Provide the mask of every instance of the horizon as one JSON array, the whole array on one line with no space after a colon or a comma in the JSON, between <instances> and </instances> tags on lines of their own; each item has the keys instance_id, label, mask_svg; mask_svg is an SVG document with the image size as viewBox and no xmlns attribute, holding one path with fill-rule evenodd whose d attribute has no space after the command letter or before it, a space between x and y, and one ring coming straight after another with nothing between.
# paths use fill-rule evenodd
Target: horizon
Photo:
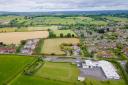
<instances>
[{"instance_id":1,"label":"horizon","mask_svg":"<svg viewBox=\"0 0 128 85\"><path fill-rule=\"evenodd\" d=\"M24 13L37 12L38 13L45 12L43 13L48 12L97 12L97 11L101 12L105 12L106 11L106 12L113 11L128 11L128 10L90 10L91 11L87 10L73 10L75 11L70 10L66 11L68 10L60 10L58 11L0 11L1 12L8 12L12 13L10 12L14 13L15 12L19 13L26 12Z\"/></svg>"},{"instance_id":2,"label":"horizon","mask_svg":"<svg viewBox=\"0 0 128 85\"><path fill-rule=\"evenodd\" d=\"M0 0L0 11L15 12L45 12L62 11L97 11L114 10L128 10L128 0L118 0L114 1L108 0L77 0L79 1L71 0L58 0L60 1L54 0L37 0L39 1L31 0L21 0L23 1L15 0Z\"/></svg>"}]
</instances>

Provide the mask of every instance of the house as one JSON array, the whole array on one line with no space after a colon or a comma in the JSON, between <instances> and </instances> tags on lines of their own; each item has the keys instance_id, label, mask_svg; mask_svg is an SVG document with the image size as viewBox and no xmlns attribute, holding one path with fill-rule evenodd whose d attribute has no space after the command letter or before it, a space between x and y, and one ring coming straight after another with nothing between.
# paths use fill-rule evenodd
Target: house
<instances>
[{"instance_id":1,"label":"house","mask_svg":"<svg viewBox=\"0 0 128 85\"><path fill-rule=\"evenodd\" d=\"M0 54L3 54L14 53L16 52L16 49L14 48L2 47L0 47Z\"/></svg>"},{"instance_id":2,"label":"house","mask_svg":"<svg viewBox=\"0 0 128 85\"><path fill-rule=\"evenodd\" d=\"M80 47L76 45L74 45L73 48L73 54L75 55L79 55L80 53Z\"/></svg>"},{"instance_id":3,"label":"house","mask_svg":"<svg viewBox=\"0 0 128 85\"><path fill-rule=\"evenodd\" d=\"M24 54L31 55L32 54L34 49L35 49L37 44L39 41L39 39L29 39L31 40L27 40L26 44L24 46L21 50L21 53Z\"/></svg>"},{"instance_id":4,"label":"house","mask_svg":"<svg viewBox=\"0 0 128 85\"><path fill-rule=\"evenodd\" d=\"M27 48L23 48L21 51L22 54L27 54L31 55L32 54L32 50Z\"/></svg>"}]
</instances>

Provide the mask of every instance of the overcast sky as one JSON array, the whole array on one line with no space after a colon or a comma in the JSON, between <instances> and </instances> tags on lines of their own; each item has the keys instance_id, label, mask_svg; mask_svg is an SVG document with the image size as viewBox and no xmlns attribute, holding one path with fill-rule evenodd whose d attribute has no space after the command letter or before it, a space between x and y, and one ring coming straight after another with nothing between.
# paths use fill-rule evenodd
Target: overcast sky
<instances>
[{"instance_id":1,"label":"overcast sky","mask_svg":"<svg viewBox=\"0 0 128 85\"><path fill-rule=\"evenodd\" d=\"M128 10L128 0L0 0L0 11L7 11L24 12L22 11L26 12L29 11L27 12L33 11L31 12L36 11L68 11L73 10L71 11L78 10L82 11L82 10L86 11L101 10Z\"/></svg>"}]
</instances>

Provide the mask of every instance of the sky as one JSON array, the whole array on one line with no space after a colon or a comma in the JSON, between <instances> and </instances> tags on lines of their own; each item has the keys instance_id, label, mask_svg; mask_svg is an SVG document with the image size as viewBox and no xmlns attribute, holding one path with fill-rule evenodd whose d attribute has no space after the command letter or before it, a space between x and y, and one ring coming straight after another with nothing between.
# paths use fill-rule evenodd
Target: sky
<instances>
[{"instance_id":1,"label":"sky","mask_svg":"<svg viewBox=\"0 0 128 85\"><path fill-rule=\"evenodd\" d=\"M104 10L128 10L128 0L0 0L0 11L4 11L17 12L34 12L51 11L87 11Z\"/></svg>"}]
</instances>

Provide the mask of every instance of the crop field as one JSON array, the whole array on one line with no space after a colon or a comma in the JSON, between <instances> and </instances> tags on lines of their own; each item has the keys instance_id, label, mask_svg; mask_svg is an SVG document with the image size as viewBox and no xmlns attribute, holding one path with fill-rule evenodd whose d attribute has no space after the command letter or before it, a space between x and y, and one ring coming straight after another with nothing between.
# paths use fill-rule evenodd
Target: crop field
<instances>
[{"instance_id":1,"label":"crop field","mask_svg":"<svg viewBox=\"0 0 128 85\"><path fill-rule=\"evenodd\" d=\"M2 84L6 82L4 81L9 81L7 80L12 79L13 76L18 72L22 70L24 70L22 69L26 66L24 65L30 64L33 60L33 58L31 57L22 56L12 55L0 55L0 85L4 85Z\"/></svg>"},{"instance_id":2,"label":"crop field","mask_svg":"<svg viewBox=\"0 0 128 85\"><path fill-rule=\"evenodd\" d=\"M71 30L54 30L53 33L58 37L60 37L61 32L63 35L64 36L66 36L69 32L72 36L73 34L76 38L78 36Z\"/></svg>"},{"instance_id":3,"label":"crop field","mask_svg":"<svg viewBox=\"0 0 128 85\"><path fill-rule=\"evenodd\" d=\"M49 34L48 31L35 31L31 32L14 32L4 33L0 33L0 42L2 42L6 44L12 44L12 43L17 45L20 44L20 41L23 40L31 39L36 38L47 38Z\"/></svg>"},{"instance_id":4,"label":"crop field","mask_svg":"<svg viewBox=\"0 0 128 85\"><path fill-rule=\"evenodd\" d=\"M18 28L0 28L0 33L11 32L16 32L14 31Z\"/></svg>"},{"instance_id":5,"label":"crop field","mask_svg":"<svg viewBox=\"0 0 128 85\"><path fill-rule=\"evenodd\" d=\"M77 82L77 78L79 73L79 71L76 66L69 63L58 63L46 62L33 76L29 76L21 75L17 80L12 83L12 85L74 85L74 82Z\"/></svg>"},{"instance_id":6,"label":"crop field","mask_svg":"<svg viewBox=\"0 0 128 85\"><path fill-rule=\"evenodd\" d=\"M60 55L64 55L65 53L66 52L62 51L61 52L60 45L64 43L71 44L76 44L80 43L80 40L77 38L55 38L53 39L48 39L44 40L44 44L41 51L42 54L51 55L51 54Z\"/></svg>"}]
</instances>

